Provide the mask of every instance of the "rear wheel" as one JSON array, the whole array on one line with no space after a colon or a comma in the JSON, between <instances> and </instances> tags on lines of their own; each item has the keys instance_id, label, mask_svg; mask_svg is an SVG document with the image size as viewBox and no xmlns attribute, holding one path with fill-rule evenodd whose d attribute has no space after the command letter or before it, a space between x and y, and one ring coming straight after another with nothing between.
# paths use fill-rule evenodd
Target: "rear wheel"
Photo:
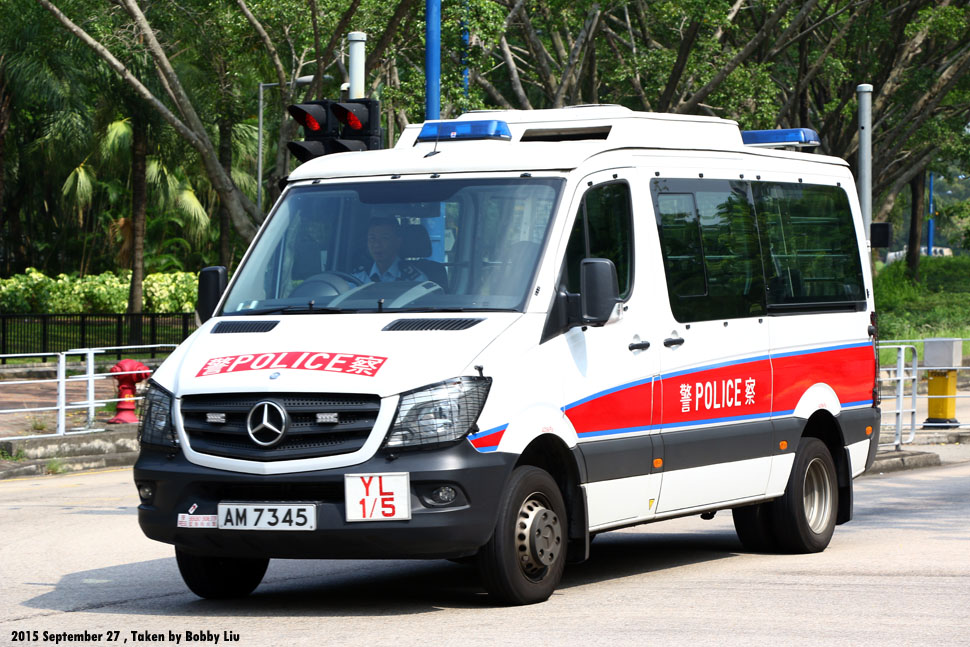
<instances>
[{"instance_id":1,"label":"rear wheel","mask_svg":"<svg viewBox=\"0 0 970 647\"><path fill-rule=\"evenodd\" d=\"M834 463L826 445L819 439L808 437L801 439L785 494L773 503L772 514L775 532L780 550L796 553L820 552L826 548L834 532L838 507L838 488Z\"/></svg>"},{"instance_id":2,"label":"rear wheel","mask_svg":"<svg viewBox=\"0 0 970 647\"><path fill-rule=\"evenodd\" d=\"M176 548L176 557L179 570L185 583L192 592L201 597L211 599L222 599L241 598L250 594L261 583L270 559L260 559L236 558L191 554Z\"/></svg>"},{"instance_id":3,"label":"rear wheel","mask_svg":"<svg viewBox=\"0 0 970 647\"><path fill-rule=\"evenodd\" d=\"M547 600L561 580L565 562L567 542L567 517L563 499L555 480L544 470L530 466L521 466L514 471L502 502L493 536L478 554L478 563L483 583L491 597L502 603L514 605L530 604Z\"/></svg>"},{"instance_id":4,"label":"rear wheel","mask_svg":"<svg viewBox=\"0 0 970 647\"><path fill-rule=\"evenodd\" d=\"M751 552L771 552L776 549L776 541L770 513L772 502L769 502L732 509L732 514L736 532L744 548Z\"/></svg>"}]
</instances>

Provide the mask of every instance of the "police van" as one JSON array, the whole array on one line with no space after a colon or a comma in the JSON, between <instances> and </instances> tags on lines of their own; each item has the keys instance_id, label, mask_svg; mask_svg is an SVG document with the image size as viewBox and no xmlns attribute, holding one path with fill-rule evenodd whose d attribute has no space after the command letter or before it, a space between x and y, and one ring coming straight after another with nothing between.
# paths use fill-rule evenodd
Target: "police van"
<instances>
[{"instance_id":1,"label":"police van","mask_svg":"<svg viewBox=\"0 0 970 647\"><path fill-rule=\"evenodd\" d=\"M588 559L591 537L603 531L730 508L740 542L749 550L806 553L825 550L836 526L852 518L852 481L873 462L879 421L875 320L867 241L852 177L845 161L788 149L818 138L808 129L741 132L735 122L714 118L641 113L612 105L552 110L479 112L407 128L393 149L322 156L298 167L230 282L224 268L208 268L200 275L200 327L155 372L145 402L134 476L140 497L139 522L147 537L174 545L180 572L191 591L208 598L245 597L260 583L270 558L475 558L486 590L498 603L523 604L546 600L562 578L565 563Z\"/></svg>"}]
</instances>

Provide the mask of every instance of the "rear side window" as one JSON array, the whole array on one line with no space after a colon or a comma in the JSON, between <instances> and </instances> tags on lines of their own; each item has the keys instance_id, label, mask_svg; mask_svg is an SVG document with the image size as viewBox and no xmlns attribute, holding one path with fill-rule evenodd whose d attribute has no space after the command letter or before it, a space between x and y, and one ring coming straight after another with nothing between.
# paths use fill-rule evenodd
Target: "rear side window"
<instances>
[{"instance_id":1,"label":"rear side window","mask_svg":"<svg viewBox=\"0 0 970 647\"><path fill-rule=\"evenodd\" d=\"M717 180L673 180L652 180L651 189L663 253L671 309L676 319L682 322L757 316L764 313L764 281L759 234L749 196L747 183Z\"/></svg>"},{"instance_id":2,"label":"rear side window","mask_svg":"<svg viewBox=\"0 0 970 647\"><path fill-rule=\"evenodd\" d=\"M864 302L865 295L860 255L848 197L841 187L766 182L752 184L755 206L762 231L766 259L767 301L769 308L803 310L819 306Z\"/></svg>"}]
</instances>

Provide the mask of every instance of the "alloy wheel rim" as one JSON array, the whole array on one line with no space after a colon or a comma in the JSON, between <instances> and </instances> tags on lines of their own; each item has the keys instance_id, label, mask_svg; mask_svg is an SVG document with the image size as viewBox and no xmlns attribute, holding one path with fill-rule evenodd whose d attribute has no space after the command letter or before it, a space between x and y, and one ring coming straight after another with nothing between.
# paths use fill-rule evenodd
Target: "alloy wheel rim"
<instances>
[{"instance_id":1,"label":"alloy wheel rim","mask_svg":"<svg viewBox=\"0 0 970 647\"><path fill-rule=\"evenodd\" d=\"M821 534L827 527L832 514L832 508L833 502L831 477L824 464L820 458L813 458L806 469L803 492L803 505L806 521L810 529L817 534Z\"/></svg>"}]
</instances>

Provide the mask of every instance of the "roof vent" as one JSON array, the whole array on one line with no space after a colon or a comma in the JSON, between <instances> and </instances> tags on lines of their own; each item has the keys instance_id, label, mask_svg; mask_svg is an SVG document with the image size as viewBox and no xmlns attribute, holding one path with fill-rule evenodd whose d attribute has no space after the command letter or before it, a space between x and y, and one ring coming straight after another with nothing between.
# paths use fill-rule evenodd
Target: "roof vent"
<instances>
[{"instance_id":1,"label":"roof vent","mask_svg":"<svg viewBox=\"0 0 970 647\"><path fill-rule=\"evenodd\" d=\"M399 319L392 322L383 328L384 331L432 331L445 330L449 331L458 330L465 330L485 320L481 318L452 318L446 319L416 318L414 319Z\"/></svg>"},{"instance_id":2,"label":"roof vent","mask_svg":"<svg viewBox=\"0 0 970 647\"><path fill-rule=\"evenodd\" d=\"M252 333L261 333L270 331L275 328L279 321L271 321L261 320L259 321L222 321L217 324L212 331L213 334Z\"/></svg>"},{"instance_id":3,"label":"roof vent","mask_svg":"<svg viewBox=\"0 0 970 647\"><path fill-rule=\"evenodd\" d=\"M526 130L519 141L523 142L557 142L591 140L606 140L611 130L611 126L606 126L563 128L538 128Z\"/></svg>"}]
</instances>

